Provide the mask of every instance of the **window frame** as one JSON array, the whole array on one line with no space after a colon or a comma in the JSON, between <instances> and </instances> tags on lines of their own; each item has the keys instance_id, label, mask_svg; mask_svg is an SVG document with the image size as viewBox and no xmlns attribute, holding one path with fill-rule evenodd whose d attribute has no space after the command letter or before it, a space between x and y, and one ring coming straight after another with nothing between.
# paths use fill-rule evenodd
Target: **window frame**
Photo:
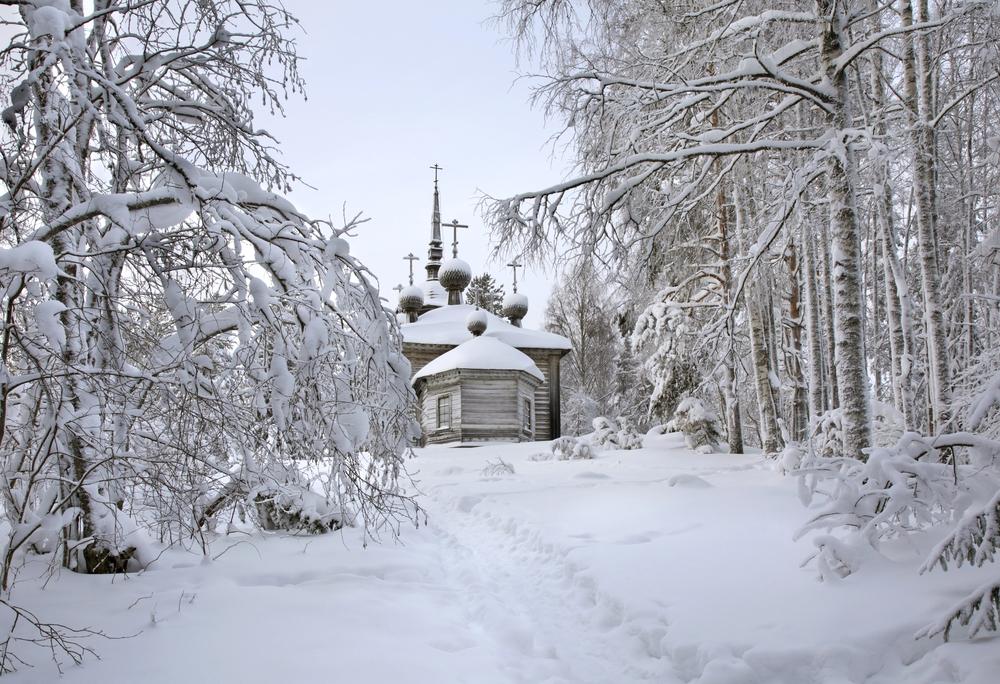
<instances>
[{"instance_id":1,"label":"window frame","mask_svg":"<svg viewBox=\"0 0 1000 684\"><path fill-rule=\"evenodd\" d=\"M523 413L521 425L522 429L533 434L535 429L534 402L532 398L522 395L522 411Z\"/></svg>"},{"instance_id":2,"label":"window frame","mask_svg":"<svg viewBox=\"0 0 1000 684\"><path fill-rule=\"evenodd\" d=\"M446 430L451 428L454 420L454 405L451 392L435 396L435 430ZM447 422L442 422L442 403L447 400Z\"/></svg>"}]
</instances>

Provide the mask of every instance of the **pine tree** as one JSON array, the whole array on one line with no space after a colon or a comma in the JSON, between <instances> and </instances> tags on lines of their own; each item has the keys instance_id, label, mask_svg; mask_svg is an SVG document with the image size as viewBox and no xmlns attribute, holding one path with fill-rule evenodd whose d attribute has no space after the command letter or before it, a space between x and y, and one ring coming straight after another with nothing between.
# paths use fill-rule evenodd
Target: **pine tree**
<instances>
[{"instance_id":1,"label":"pine tree","mask_svg":"<svg viewBox=\"0 0 1000 684\"><path fill-rule=\"evenodd\" d=\"M466 291L466 303L477 306L496 315L501 315L502 305L504 297L504 288L488 272L474 277Z\"/></svg>"}]
</instances>

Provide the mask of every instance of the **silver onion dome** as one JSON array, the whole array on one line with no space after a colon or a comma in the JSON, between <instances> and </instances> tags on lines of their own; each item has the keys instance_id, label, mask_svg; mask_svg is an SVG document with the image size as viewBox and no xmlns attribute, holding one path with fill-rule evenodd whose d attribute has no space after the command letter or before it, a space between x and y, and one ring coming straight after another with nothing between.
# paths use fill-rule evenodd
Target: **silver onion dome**
<instances>
[{"instance_id":1,"label":"silver onion dome","mask_svg":"<svg viewBox=\"0 0 1000 684\"><path fill-rule=\"evenodd\" d=\"M503 316L514 321L518 321L526 316L528 309L528 299L524 294L518 293L510 293L504 298L502 310Z\"/></svg>"}]
</instances>

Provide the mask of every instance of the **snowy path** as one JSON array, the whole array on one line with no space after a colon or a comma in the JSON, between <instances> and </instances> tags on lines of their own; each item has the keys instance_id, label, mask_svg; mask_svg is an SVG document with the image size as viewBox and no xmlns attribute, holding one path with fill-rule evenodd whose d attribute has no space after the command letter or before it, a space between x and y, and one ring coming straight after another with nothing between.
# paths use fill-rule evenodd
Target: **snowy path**
<instances>
[{"instance_id":1,"label":"snowy path","mask_svg":"<svg viewBox=\"0 0 1000 684\"><path fill-rule=\"evenodd\" d=\"M131 639L92 642L103 659L68 668L59 681L74 684L239 682L245 684L353 681L368 684L634 684L995 684L1000 665L1000 638L944 645L912 639L915 630L980 579L974 571L918 576L919 550L906 562L876 564L839 585L824 585L799 564L810 548L808 541L794 542L791 535L804 514L792 480L778 476L753 456L694 455L668 439L640 452L608 453L587 462L534 462L530 457L544 446L502 445L472 449L427 449L411 462L429 515L429 526L404 530L400 545L388 541L362 550L358 530L315 538L276 536L219 539L207 564L191 553L170 552L151 570L125 579L62 574L45 589L24 579L18 593L40 615L74 626L90 625ZM15 673L10 682L50 683L58 676L41 651L31 658L39 667ZM515 474L488 478L482 468L500 455L515 466Z\"/></svg>"},{"instance_id":2,"label":"snowy path","mask_svg":"<svg viewBox=\"0 0 1000 684\"><path fill-rule=\"evenodd\" d=\"M515 682L615 682L662 681L667 664L659 658L658 645L667 625L656 619L645 625L639 617L626 614L621 603L601 592L592 579L566 559L566 553L543 539L539 532L515 521L477 510L482 499L477 496L465 496L451 503L451 510L439 506L433 530L441 537L450 584L462 586L466 612L472 626L492 635L507 652L503 654L504 669Z\"/></svg>"}]
</instances>

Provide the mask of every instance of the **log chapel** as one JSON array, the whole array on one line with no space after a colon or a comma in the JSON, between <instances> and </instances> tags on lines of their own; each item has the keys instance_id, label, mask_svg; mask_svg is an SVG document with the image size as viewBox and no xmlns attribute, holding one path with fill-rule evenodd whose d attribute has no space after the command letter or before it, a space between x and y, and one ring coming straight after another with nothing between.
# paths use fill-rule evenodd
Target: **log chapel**
<instances>
[{"instance_id":1,"label":"log chapel","mask_svg":"<svg viewBox=\"0 0 1000 684\"><path fill-rule=\"evenodd\" d=\"M443 260L439 190L435 167L431 231L425 281L414 285L411 260L410 285L400 290L397 311L402 320L403 353L410 362L423 444L492 442L497 441L544 441L560 437L560 360L571 348L567 338L554 334L522 327L522 321L528 310L528 298L517 292L516 273L512 292L505 297L501 317L463 302L463 293L473 279L470 264L458 258L457 240L453 241L453 258Z\"/></svg>"}]
</instances>

